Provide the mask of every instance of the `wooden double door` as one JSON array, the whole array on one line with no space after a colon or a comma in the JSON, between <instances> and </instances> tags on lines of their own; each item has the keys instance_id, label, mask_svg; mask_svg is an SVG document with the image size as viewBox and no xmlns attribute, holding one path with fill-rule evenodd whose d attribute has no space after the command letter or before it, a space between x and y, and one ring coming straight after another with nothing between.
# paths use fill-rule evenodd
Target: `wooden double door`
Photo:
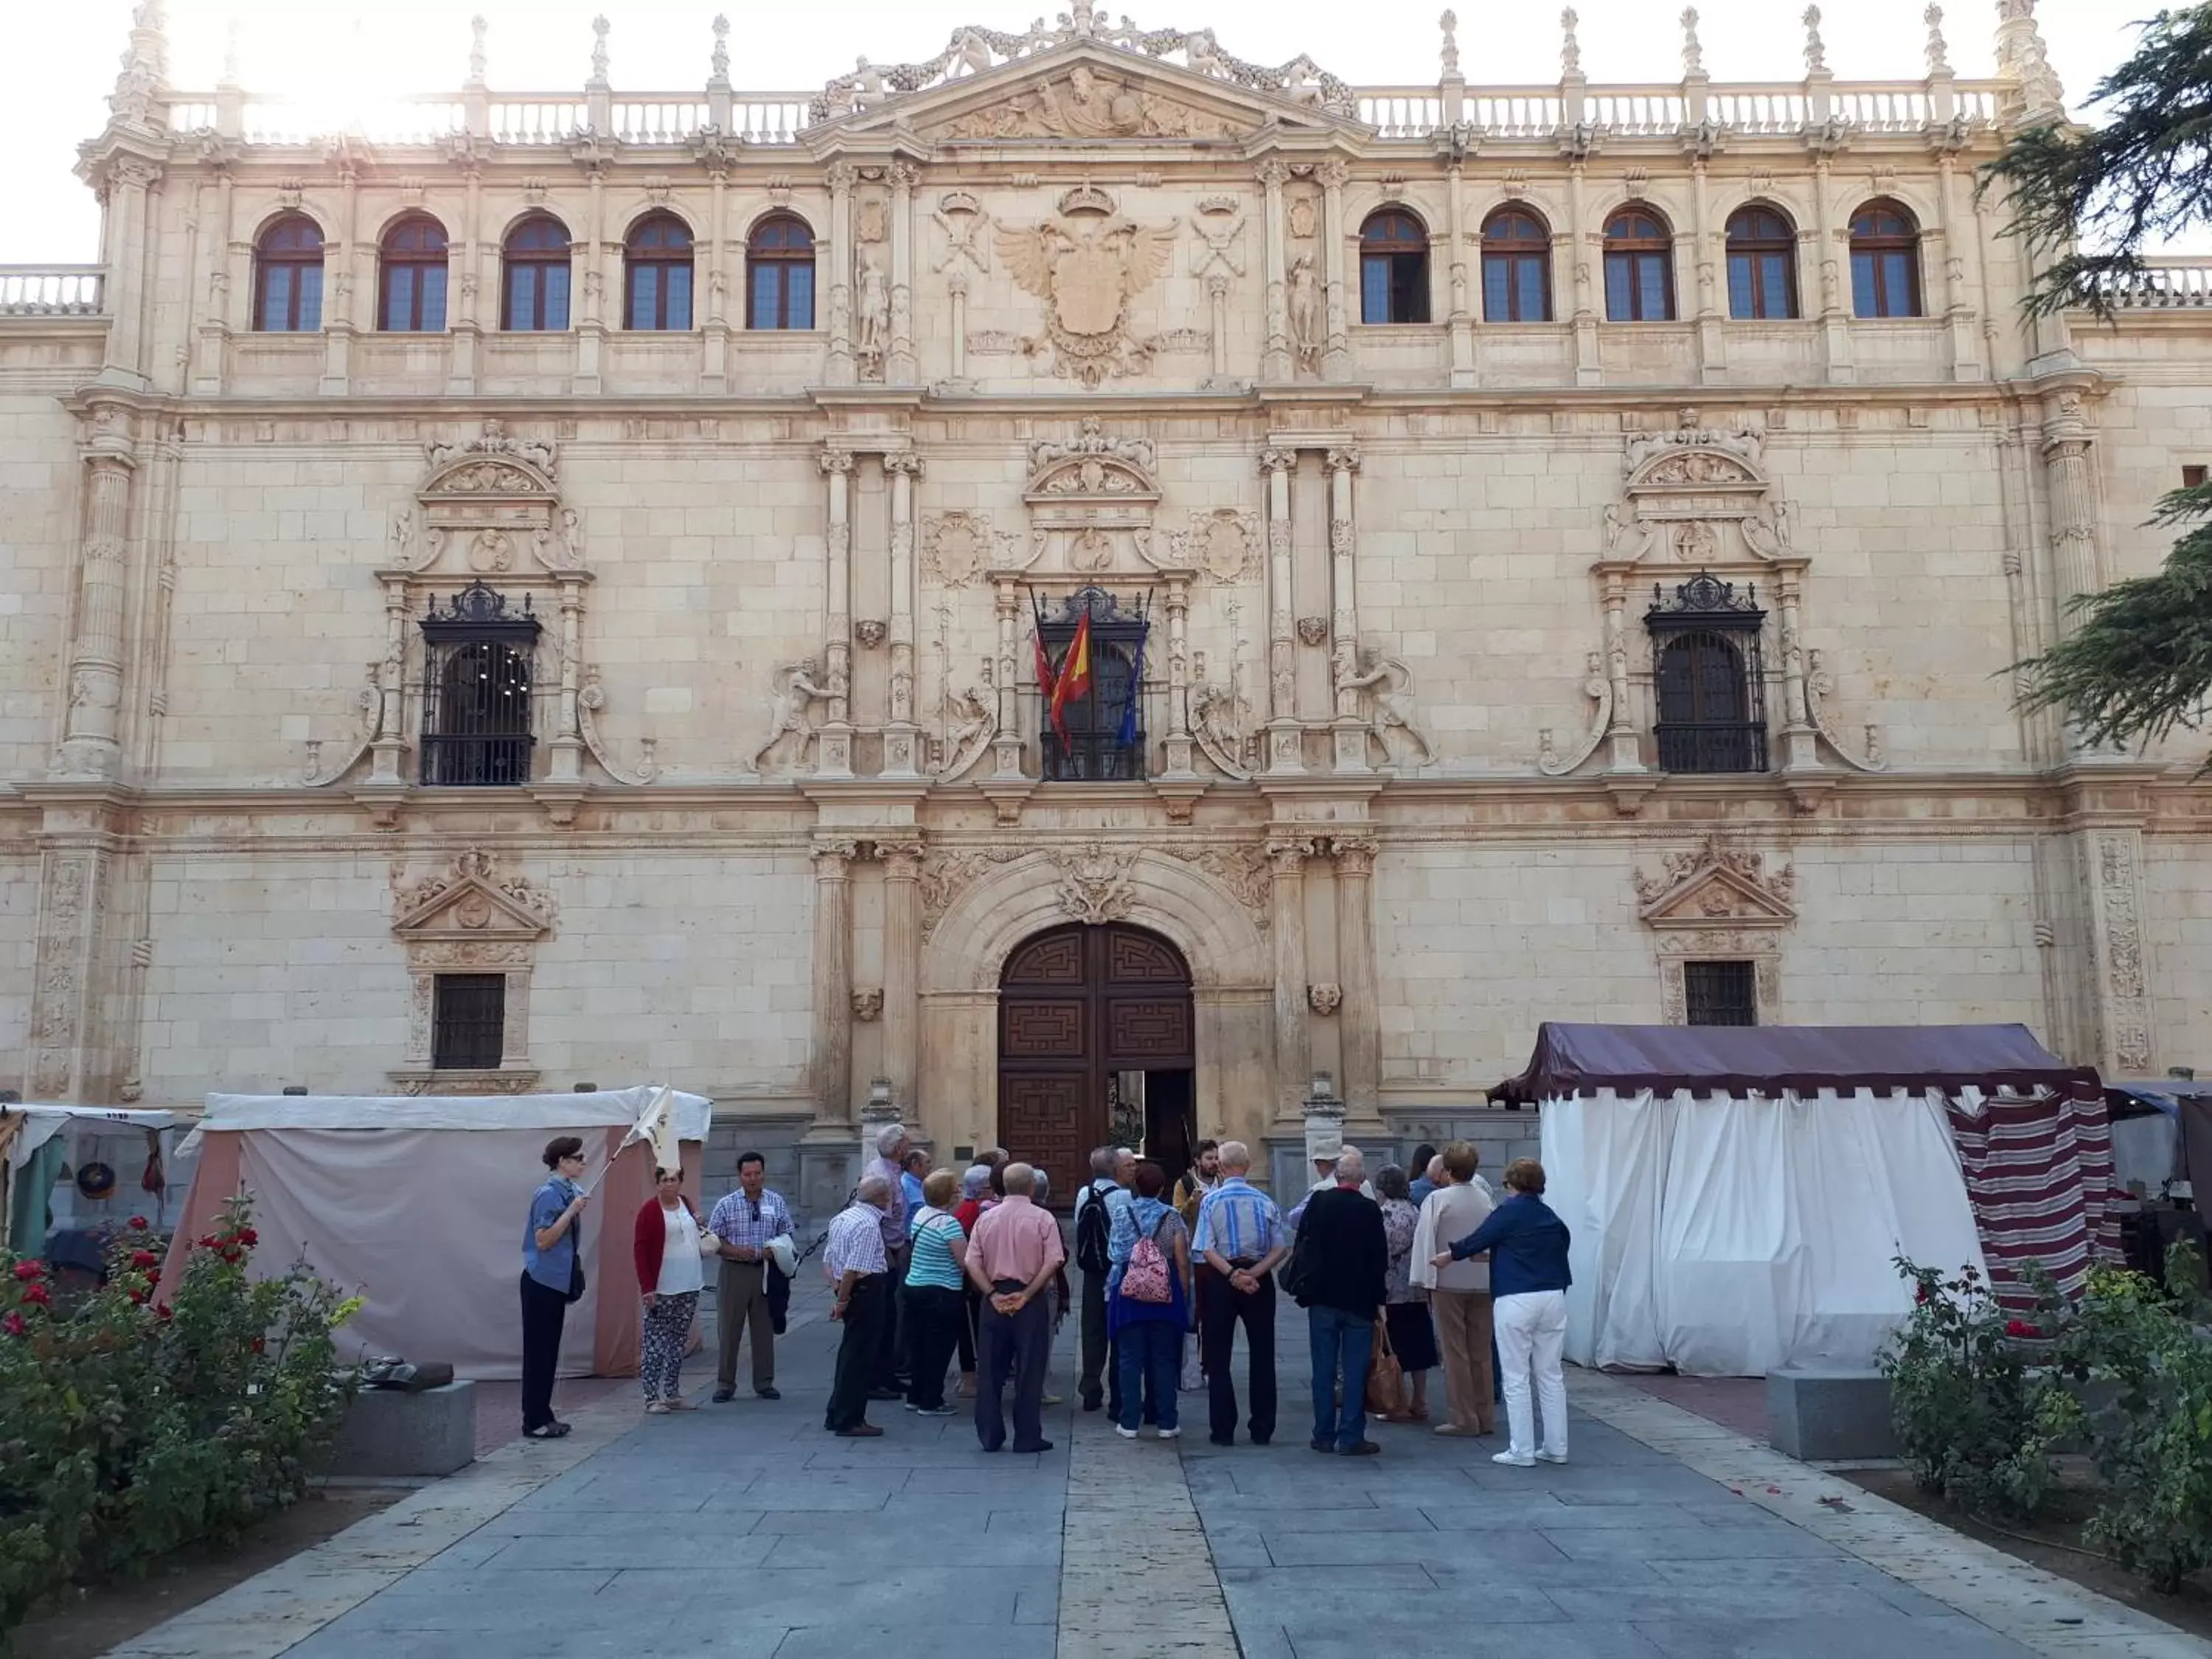
<instances>
[{"instance_id":1,"label":"wooden double door","mask_svg":"<svg viewBox=\"0 0 2212 1659\"><path fill-rule=\"evenodd\" d=\"M1016 1158L1041 1166L1048 1175L1052 1203L1064 1208L1087 1177L1090 1150L1113 1139L1115 1101L1131 1095L1130 1082L1144 1102L1145 1151L1179 1170L1189 1145L1194 1043L1189 968L1172 945L1154 933L1132 927L1075 925L1036 935L1015 948L1002 975L1000 1003L999 1142Z\"/></svg>"}]
</instances>

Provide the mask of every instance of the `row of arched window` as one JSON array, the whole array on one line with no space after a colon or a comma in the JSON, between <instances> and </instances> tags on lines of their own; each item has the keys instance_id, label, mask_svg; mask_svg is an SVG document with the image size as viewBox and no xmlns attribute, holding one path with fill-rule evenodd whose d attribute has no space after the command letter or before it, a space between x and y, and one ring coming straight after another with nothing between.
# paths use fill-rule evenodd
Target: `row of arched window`
<instances>
[{"instance_id":1,"label":"row of arched window","mask_svg":"<svg viewBox=\"0 0 2212 1659\"><path fill-rule=\"evenodd\" d=\"M693 322L694 246L691 232L675 215L652 212L633 225L624 243L623 326L638 331L689 331ZM572 244L567 228L550 214L534 213L514 224L501 244L501 329L519 331L564 331L569 326ZM378 329L387 331L441 331L446 326L449 248L446 230L434 218L420 214L404 216L387 229L379 246ZM266 332L319 330L325 247L320 228L307 216L293 212L271 222L256 244L254 328ZM757 329L805 330L814 327L814 236L796 216L779 213L754 226L747 252L746 326Z\"/></svg>"},{"instance_id":2,"label":"row of arched window","mask_svg":"<svg viewBox=\"0 0 2212 1659\"><path fill-rule=\"evenodd\" d=\"M1602 240L1606 318L1614 322L1670 321L1677 315L1672 228L1656 208L1638 203L1624 205L1606 221ZM1552 230L1533 210L1514 205L1494 211L1481 227L1482 312L1489 324L1553 321ZM1798 318L1796 230L1779 207L1753 203L1735 211L1725 225L1729 315L1745 320ZM1855 212L1849 230L1853 313L1866 319L1923 315L1917 223L1900 204L1878 198ZM634 331L690 330L693 317L693 236L680 218L660 211L640 218L624 241L623 325ZM1414 213L1395 206L1370 215L1360 230L1361 321L1376 325L1430 321L1429 231ZM501 246L501 328L515 331L561 331L568 327L571 243L567 228L550 214L535 213L515 224ZM753 227L746 251L745 326L763 330L807 330L815 326L815 243L812 230L794 215L774 214ZM446 327L448 242L436 219L415 214L395 222L380 242L377 327L390 331L439 331ZM324 239L313 220L295 212L273 221L257 244L254 327L271 332L320 328Z\"/></svg>"}]
</instances>

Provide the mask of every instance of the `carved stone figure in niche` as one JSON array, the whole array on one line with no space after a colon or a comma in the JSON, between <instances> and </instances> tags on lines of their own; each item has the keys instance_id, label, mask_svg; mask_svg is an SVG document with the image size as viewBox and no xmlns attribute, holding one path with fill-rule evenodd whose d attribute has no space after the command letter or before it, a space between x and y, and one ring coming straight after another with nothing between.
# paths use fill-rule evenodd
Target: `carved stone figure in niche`
<instances>
[{"instance_id":1,"label":"carved stone figure in niche","mask_svg":"<svg viewBox=\"0 0 2212 1659\"><path fill-rule=\"evenodd\" d=\"M1291 237L1302 240L1311 240L1317 233L1317 218L1314 198L1310 194L1300 193L1291 198L1288 205L1288 226Z\"/></svg>"},{"instance_id":2,"label":"carved stone figure in niche","mask_svg":"<svg viewBox=\"0 0 2212 1659\"><path fill-rule=\"evenodd\" d=\"M1109 537L1094 524L1086 527L1076 536L1069 548L1068 561L1071 569L1085 573L1098 573L1109 569L1115 562L1113 544Z\"/></svg>"},{"instance_id":3,"label":"carved stone figure in niche","mask_svg":"<svg viewBox=\"0 0 2212 1659\"><path fill-rule=\"evenodd\" d=\"M813 704L830 699L835 692L816 683L815 677L819 671L817 660L811 658L777 668L773 680L770 735L757 751L752 763L756 770L766 769L773 755L786 745L787 739L797 737L800 759L812 735L808 716Z\"/></svg>"},{"instance_id":4,"label":"carved stone figure in niche","mask_svg":"<svg viewBox=\"0 0 2212 1659\"><path fill-rule=\"evenodd\" d=\"M1316 369L1322 345L1317 283L1312 256L1300 253L1292 263L1288 279L1288 316L1291 341L1297 365L1303 370Z\"/></svg>"},{"instance_id":5,"label":"carved stone figure in niche","mask_svg":"<svg viewBox=\"0 0 2212 1659\"><path fill-rule=\"evenodd\" d=\"M879 362L887 346L890 311L889 287L883 269L871 252L864 252L860 260L858 282L859 293L857 315L859 328L856 352L862 359Z\"/></svg>"},{"instance_id":6,"label":"carved stone figure in niche","mask_svg":"<svg viewBox=\"0 0 2212 1659\"><path fill-rule=\"evenodd\" d=\"M1624 512L1619 503L1608 503L1603 511L1605 556L1608 559L1623 562L1636 562L1650 552L1654 536L1650 527L1632 514Z\"/></svg>"},{"instance_id":7,"label":"carved stone figure in niche","mask_svg":"<svg viewBox=\"0 0 2212 1659\"><path fill-rule=\"evenodd\" d=\"M1399 700L1410 697L1413 676L1404 663L1371 649L1360 653L1357 665L1340 660L1334 675L1336 690L1358 693L1366 705L1365 718L1376 738L1389 751L1389 736L1395 731L1416 749L1420 763L1431 762L1434 755L1428 739L1405 711Z\"/></svg>"},{"instance_id":8,"label":"carved stone figure in niche","mask_svg":"<svg viewBox=\"0 0 2212 1659\"><path fill-rule=\"evenodd\" d=\"M471 572L482 574L505 572L513 567L513 550L511 540L505 532L495 529L484 529L477 532L470 542L466 562Z\"/></svg>"},{"instance_id":9,"label":"carved stone figure in niche","mask_svg":"<svg viewBox=\"0 0 2212 1659\"><path fill-rule=\"evenodd\" d=\"M998 729L997 697L991 687L991 665L988 659L982 665L983 683L957 693L947 690L945 707L954 726L946 740L945 763L939 775L939 782L952 782L963 775L987 750Z\"/></svg>"},{"instance_id":10,"label":"carved stone figure in niche","mask_svg":"<svg viewBox=\"0 0 2212 1659\"><path fill-rule=\"evenodd\" d=\"M1250 774L1250 741L1243 730L1245 707L1232 688L1202 683L1191 688L1189 706L1194 736L1204 753L1226 775L1240 781Z\"/></svg>"}]
</instances>

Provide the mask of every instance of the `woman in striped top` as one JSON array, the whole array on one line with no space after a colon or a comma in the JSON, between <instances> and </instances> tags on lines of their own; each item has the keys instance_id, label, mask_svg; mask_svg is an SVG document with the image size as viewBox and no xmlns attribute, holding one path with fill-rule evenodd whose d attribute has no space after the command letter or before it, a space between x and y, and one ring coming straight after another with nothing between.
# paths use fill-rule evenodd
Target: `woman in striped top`
<instances>
[{"instance_id":1,"label":"woman in striped top","mask_svg":"<svg viewBox=\"0 0 2212 1659\"><path fill-rule=\"evenodd\" d=\"M950 1210L959 1189L958 1179L951 1170L933 1171L923 1182L923 1204L910 1224L908 1272L902 1289L904 1328L909 1336L908 1409L926 1416L948 1416L955 1411L945 1401L945 1380L964 1315L963 1264L967 1233Z\"/></svg>"}]
</instances>

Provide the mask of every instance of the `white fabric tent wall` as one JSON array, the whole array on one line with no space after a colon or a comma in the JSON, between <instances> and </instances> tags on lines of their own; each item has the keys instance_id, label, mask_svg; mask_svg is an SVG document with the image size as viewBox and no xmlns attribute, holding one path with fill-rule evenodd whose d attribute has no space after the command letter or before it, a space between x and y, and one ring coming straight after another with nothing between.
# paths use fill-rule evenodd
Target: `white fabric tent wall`
<instances>
[{"instance_id":1,"label":"white fabric tent wall","mask_svg":"<svg viewBox=\"0 0 2212 1659\"><path fill-rule=\"evenodd\" d=\"M1575 1233L1566 1353L1578 1364L1647 1370L1670 1364L1686 1375L1758 1375L1790 1364L1865 1365L1910 1306L1910 1291L1891 1263L1897 1254L1947 1268L1984 1263L1941 1095L1727 1097L1621 1095L1605 1090L1589 1098L1545 1101L1540 1138L1551 1201Z\"/></svg>"}]
</instances>

